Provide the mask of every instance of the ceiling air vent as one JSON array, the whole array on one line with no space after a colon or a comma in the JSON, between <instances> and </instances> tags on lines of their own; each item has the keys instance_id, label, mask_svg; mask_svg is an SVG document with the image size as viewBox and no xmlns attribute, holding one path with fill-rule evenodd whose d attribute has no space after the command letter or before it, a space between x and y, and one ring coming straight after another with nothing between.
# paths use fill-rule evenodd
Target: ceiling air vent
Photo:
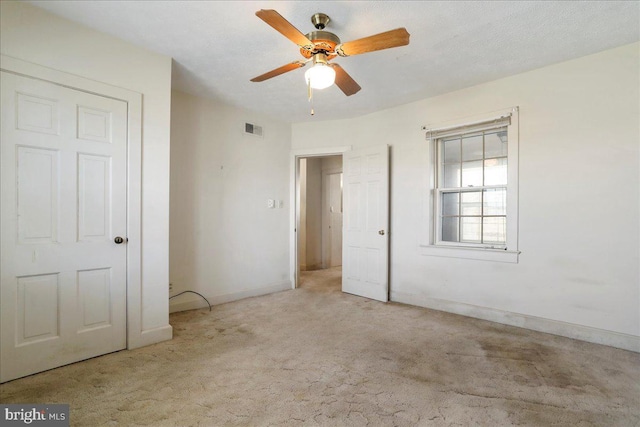
<instances>
[{"instance_id":1,"label":"ceiling air vent","mask_svg":"<svg viewBox=\"0 0 640 427\"><path fill-rule=\"evenodd\" d=\"M244 131L246 134L250 134L256 136L262 137L263 135L263 127L261 126L249 123L245 123Z\"/></svg>"}]
</instances>

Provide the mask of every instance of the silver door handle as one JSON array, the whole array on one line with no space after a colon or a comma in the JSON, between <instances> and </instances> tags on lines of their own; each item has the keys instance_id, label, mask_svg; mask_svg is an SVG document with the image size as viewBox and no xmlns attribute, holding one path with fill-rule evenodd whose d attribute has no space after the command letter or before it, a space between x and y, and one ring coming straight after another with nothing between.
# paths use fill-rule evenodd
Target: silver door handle
<instances>
[{"instance_id":1,"label":"silver door handle","mask_svg":"<svg viewBox=\"0 0 640 427\"><path fill-rule=\"evenodd\" d=\"M384 235L385 233L385 231L383 230L379 230L378 233L380 235Z\"/></svg>"}]
</instances>

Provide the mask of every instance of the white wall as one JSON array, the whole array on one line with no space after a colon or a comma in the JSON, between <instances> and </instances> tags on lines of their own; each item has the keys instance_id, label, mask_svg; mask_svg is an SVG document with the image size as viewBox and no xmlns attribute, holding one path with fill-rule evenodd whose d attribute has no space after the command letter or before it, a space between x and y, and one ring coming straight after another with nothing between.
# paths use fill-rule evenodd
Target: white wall
<instances>
[{"instance_id":1,"label":"white wall","mask_svg":"<svg viewBox=\"0 0 640 427\"><path fill-rule=\"evenodd\" d=\"M342 221L336 218L342 218L342 213L330 213L331 206L330 197L331 192L327 173L342 173L342 156L328 156L322 158L321 168L322 182L322 249L323 267L326 268L333 266L343 265L341 261L342 257L341 247L342 243ZM331 226L337 229L332 231ZM336 240L332 241L332 236Z\"/></svg>"},{"instance_id":2,"label":"white wall","mask_svg":"<svg viewBox=\"0 0 640 427\"><path fill-rule=\"evenodd\" d=\"M533 328L603 343L640 350L639 204L639 155L640 133L639 47L637 43L350 120L293 124L292 149L347 145L355 147L391 144L391 246L390 279L392 299ZM425 215L429 168L428 146L420 125L433 124L513 107L520 106L519 235L520 263L514 264L436 257L421 254L420 245L425 243L429 218ZM323 129L341 129L326 140Z\"/></svg>"},{"instance_id":3,"label":"white wall","mask_svg":"<svg viewBox=\"0 0 640 427\"><path fill-rule=\"evenodd\" d=\"M316 270L322 268L322 165L323 157L311 157L305 160L307 164L306 187L306 247L305 262L306 270Z\"/></svg>"},{"instance_id":4,"label":"white wall","mask_svg":"<svg viewBox=\"0 0 640 427\"><path fill-rule=\"evenodd\" d=\"M172 337L168 319L169 171L171 58L136 47L120 40L56 16L38 8L22 2L2 1L0 5L0 52L6 55L143 94L142 187L142 332L162 331L156 338L163 339Z\"/></svg>"},{"instance_id":5,"label":"white wall","mask_svg":"<svg viewBox=\"0 0 640 427\"><path fill-rule=\"evenodd\" d=\"M204 294L214 304L250 296L291 288L289 277L289 159L291 128L289 124L275 121L266 116L242 110L213 101L175 91L172 95L171 138L171 216L170 275L174 295L186 289ZM192 294L186 294L171 300L171 311L207 306L202 300ZM243 134L244 122L262 125L264 130L264 138ZM284 206L273 209L267 208L267 199L283 200Z\"/></svg>"},{"instance_id":6,"label":"white wall","mask_svg":"<svg viewBox=\"0 0 640 427\"><path fill-rule=\"evenodd\" d=\"M299 160L299 175L297 188L299 188L299 197L296 199L298 204L299 220L297 227L297 247L298 251L297 256L297 263L298 261L300 271L307 271L306 256L306 244L307 238L306 234L307 222L306 217L307 195L307 158L303 158Z\"/></svg>"},{"instance_id":7,"label":"white wall","mask_svg":"<svg viewBox=\"0 0 640 427\"><path fill-rule=\"evenodd\" d=\"M322 157L322 163L321 167L322 171L324 171L336 169L342 169L342 156L325 156L327 157Z\"/></svg>"},{"instance_id":8,"label":"white wall","mask_svg":"<svg viewBox=\"0 0 640 427\"><path fill-rule=\"evenodd\" d=\"M327 196L327 189L323 179L323 173L330 169L342 169L342 156L324 156L322 157L312 157L300 159L300 225L300 233L298 247L298 260L302 271L326 268L329 255L327 241L328 237L326 228L328 228L328 212L324 208L324 201Z\"/></svg>"}]
</instances>

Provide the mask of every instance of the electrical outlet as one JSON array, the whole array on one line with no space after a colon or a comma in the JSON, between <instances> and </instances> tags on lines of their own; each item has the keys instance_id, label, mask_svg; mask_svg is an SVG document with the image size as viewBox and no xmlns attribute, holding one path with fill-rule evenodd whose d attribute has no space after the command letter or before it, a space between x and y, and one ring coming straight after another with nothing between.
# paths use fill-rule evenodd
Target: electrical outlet
<instances>
[{"instance_id":1,"label":"electrical outlet","mask_svg":"<svg viewBox=\"0 0 640 427\"><path fill-rule=\"evenodd\" d=\"M276 201L273 199L268 199L267 202L267 207L270 208L275 208Z\"/></svg>"},{"instance_id":2,"label":"electrical outlet","mask_svg":"<svg viewBox=\"0 0 640 427\"><path fill-rule=\"evenodd\" d=\"M173 287L172 283L169 283L169 292L172 292L173 291Z\"/></svg>"}]
</instances>

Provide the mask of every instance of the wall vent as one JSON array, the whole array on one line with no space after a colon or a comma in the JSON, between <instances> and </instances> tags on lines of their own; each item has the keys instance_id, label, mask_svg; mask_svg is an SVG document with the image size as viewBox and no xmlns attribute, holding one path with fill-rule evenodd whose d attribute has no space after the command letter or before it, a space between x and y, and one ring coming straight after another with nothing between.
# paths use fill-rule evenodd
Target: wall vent
<instances>
[{"instance_id":1,"label":"wall vent","mask_svg":"<svg viewBox=\"0 0 640 427\"><path fill-rule=\"evenodd\" d=\"M262 137L263 135L263 127L261 126L249 123L245 123L244 130L245 134L250 134L256 136Z\"/></svg>"}]
</instances>

